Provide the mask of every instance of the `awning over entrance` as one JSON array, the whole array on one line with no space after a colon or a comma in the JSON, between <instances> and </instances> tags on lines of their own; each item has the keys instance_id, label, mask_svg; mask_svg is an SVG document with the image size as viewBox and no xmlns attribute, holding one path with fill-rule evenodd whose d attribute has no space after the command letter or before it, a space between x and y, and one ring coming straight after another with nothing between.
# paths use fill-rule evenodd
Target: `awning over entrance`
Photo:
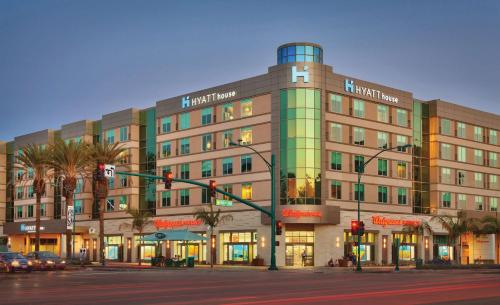
<instances>
[{"instance_id":1,"label":"awning over entrance","mask_svg":"<svg viewBox=\"0 0 500 305\"><path fill-rule=\"evenodd\" d=\"M146 236L142 239L145 241L206 241L207 238L189 231L187 230L162 230Z\"/></svg>"}]
</instances>

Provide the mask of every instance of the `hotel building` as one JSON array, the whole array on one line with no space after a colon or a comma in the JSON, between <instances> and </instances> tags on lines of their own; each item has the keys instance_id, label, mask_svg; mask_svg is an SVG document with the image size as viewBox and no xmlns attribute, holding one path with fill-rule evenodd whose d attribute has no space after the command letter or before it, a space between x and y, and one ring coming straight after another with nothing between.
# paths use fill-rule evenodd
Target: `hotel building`
<instances>
[{"instance_id":1,"label":"hotel building","mask_svg":"<svg viewBox=\"0 0 500 305\"><path fill-rule=\"evenodd\" d=\"M156 174L172 171L175 177L205 182L216 179L218 187L264 207L270 207L271 191L270 174L264 161L249 148L229 145L231 141L251 147L269 161L273 153L276 157L277 219L284 223L283 233L277 237L277 266L321 266L357 250L350 233L351 220L357 219L358 190L361 203L361 216L366 228L361 251L362 260L367 264L391 264L397 250L401 260L451 258L461 252L462 263L499 262L498 235L464 235L460 247L450 247L446 230L431 217L438 215L456 216L460 209L472 217L496 216L500 194L498 156L500 152L498 137L500 116L438 100L426 101L418 100L409 92L339 74L330 66L323 64L323 49L314 43L289 43L277 49L277 65L270 67L265 74L159 101L153 107L145 109L129 109L105 115L99 120L86 120L63 125L60 130L46 130L18 137L7 143L0 143L0 227L12 250L27 252L33 248L34 198L29 174L13 168L13 161L21 148L28 143L48 145L57 137L70 141L121 143L126 149L116 170ZM182 183L174 183L171 190L165 190L161 181L119 175L109 181L110 190L105 209L106 259L136 262L139 256L146 259L158 251L154 244L139 245L139 235L131 230L127 207L145 209L154 213L153 222L146 230L148 234L161 229L184 228L207 236L207 226L194 219L193 214L209 202L208 190ZM223 214L230 214L233 219L216 227L215 262L222 264L249 264L258 256L268 265L270 257L270 219L248 206L235 202L229 206L219 206ZM93 199L90 180L80 179L75 197L75 252L84 247L88 249L92 260L98 260L98 208ZM42 248L65 255L65 198L49 183L42 201ZM201 263L211 258L205 242L180 243L170 242L160 245L164 256L192 254ZM368 160L382 149L411 144L410 150L392 149L381 154L366 166L358 189L358 165ZM423 236L403 232L405 225L424 222L432 225L432 232L425 232ZM396 250L393 240L400 237L401 246Z\"/></svg>"}]
</instances>

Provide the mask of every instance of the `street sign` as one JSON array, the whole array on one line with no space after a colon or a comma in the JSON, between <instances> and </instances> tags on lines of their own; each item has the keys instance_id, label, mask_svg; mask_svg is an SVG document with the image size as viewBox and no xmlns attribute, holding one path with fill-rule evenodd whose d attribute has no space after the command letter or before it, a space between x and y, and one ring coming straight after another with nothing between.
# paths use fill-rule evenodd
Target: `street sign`
<instances>
[{"instance_id":1,"label":"street sign","mask_svg":"<svg viewBox=\"0 0 500 305\"><path fill-rule=\"evenodd\" d=\"M216 199L215 205L218 206L231 207L233 206L233 202L230 200L228 200Z\"/></svg>"},{"instance_id":2,"label":"street sign","mask_svg":"<svg viewBox=\"0 0 500 305\"><path fill-rule=\"evenodd\" d=\"M74 206L68 206L67 209L67 228L68 230L72 230L73 229L74 215Z\"/></svg>"},{"instance_id":3,"label":"street sign","mask_svg":"<svg viewBox=\"0 0 500 305\"><path fill-rule=\"evenodd\" d=\"M105 172L105 177L110 178L114 178L115 176L115 166L110 164L105 164L105 169L104 174Z\"/></svg>"},{"instance_id":4,"label":"street sign","mask_svg":"<svg viewBox=\"0 0 500 305\"><path fill-rule=\"evenodd\" d=\"M96 229L92 227L90 227L88 231L90 235L91 234L95 234L96 233Z\"/></svg>"}]
</instances>

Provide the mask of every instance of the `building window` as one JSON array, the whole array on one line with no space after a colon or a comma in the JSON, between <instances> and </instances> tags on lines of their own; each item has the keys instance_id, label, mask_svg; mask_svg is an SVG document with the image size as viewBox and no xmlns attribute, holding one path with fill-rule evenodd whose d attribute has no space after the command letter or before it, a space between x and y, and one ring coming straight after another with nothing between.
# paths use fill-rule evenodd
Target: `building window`
<instances>
[{"instance_id":1,"label":"building window","mask_svg":"<svg viewBox=\"0 0 500 305\"><path fill-rule=\"evenodd\" d=\"M342 153L340 152L331 152L331 169L334 170L342 170Z\"/></svg>"},{"instance_id":2,"label":"building window","mask_svg":"<svg viewBox=\"0 0 500 305\"><path fill-rule=\"evenodd\" d=\"M443 192L441 195L441 206L444 208L450 208L451 206L451 193L449 192Z\"/></svg>"},{"instance_id":3,"label":"building window","mask_svg":"<svg viewBox=\"0 0 500 305\"><path fill-rule=\"evenodd\" d=\"M83 214L83 205L82 200L74 200L74 211L75 215L78 215Z\"/></svg>"},{"instance_id":4,"label":"building window","mask_svg":"<svg viewBox=\"0 0 500 305\"><path fill-rule=\"evenodd\" d=\"M483 196L475 196L475 210L482 211L483 209L483 200L484 200Z\"/></svg>"},{"instance_id":5,"label":"building window","mask_svg":"<svg viewBox=\"0 0 500 305\"><path fill-rule=\"evenodd\" d=\"M206 134L202 136L202 151L208 151L212 150L213 146L212 141L212 134Z\"/></svg>"},{"instance_id":6,"label":"building window","mask_svg":"<svg viewBox=\"0 0 500 305\"><path fill-rule=\"evenodd\" d=\"M23 199L23 196L24 192L23 187L18 187L20 186L16 187L16 198L19 199Z\"/></svg>"},{"instance_id":7,"label":"building window","mask_svg":"<svg viewBox=\"0 0 500 305\"><path fill-rule=\"evenodd\" d=\"M396 140L396 145L398 146L397 151L404 152L406 151L406 148L402 147L408 143L407 138L406 136L401 135L397 135Z\"/></svg>"},{"instance_id":8,"label":"building window","mask_svg":"<svg viewBox=\"0 0 500 305\"><path fill-rule=\"evenodd\" d=\"M40 204L40 216L46 216L46 205L47 204L44 203Z\"/></svg>"},{"instance_id":9,"label":"building window","mask_svg":"<svg viewBox=\"0 0 500 305\"><path fill-rule=\"evenodd\" d=\"M465 171L462 171L458 170L457 173L457 184L461 186L464 186L465 184L465 179L466 175Z\"/></svg>"},{"instance_id":10,"label":"building window","mask_svg":"<svg viewBox=\"0 0 500 305\"><path fill-rule=\"evenodd\" d=\"M234 118L234 108L232 103L228 104L223 105L223 109L222 116L223 121L233 120Z\"/></svg>"},{"instance_id":11,"label":"building window","mask_svg":"<svg viewBox=\"0 0 500 305\"><path fill-rule=\"evenodd\" d=\"M120 196L119 201L119 210L127 210L128 207L128 203L127 196Z\"/></svg>"},{"instance_id":12,"label":"building window","mask_svg":"<svg viewBox=\"0 0 500 305\"><path fill-rule=\"evenodd\" d=\"M164 117L161 119L162 133L166 133L171 132L171 118L170 116L168 117Z\"/></svg>"},{"instance_id":13,"label":"building window","mask_svg":"<svg viewBox=\"0 0 500 305\"><path fill-rule=\"evenodd\" d=\"M107 198L106 203L106 211L109 212L114 211L115 207L115 202L114 198Z\"/></svg>"},{"instance_id":14,"label":"building window","mask_svg":"<svg viewBox=\"0 0 500 305\"><path fill-rule=\"evenodd\" d=\"M451 121L448 119L446 119L442 118L440 122L441 122L441 134L446 135L447 135L451 136L452 134L451 125Z\"/></svg>"},{"instance_id":15,"label":"building window","mask_svg":"<svg viewBox=\"0 0 500 305\"><path fill-rule=\"evenodd\" d=\"M402 161L398 161L397 164L397 174L398 178L406 178L407 176L407 166L406 162Z\"/></svg>"},{"instance_id":16,"label":"building window","mask_svg":"<svg viewBox=\"0 0 500 305\"><path fill-rule=\"evenodd\" d=\"M441 168L441 182L443 183L450 184L451 182L451 169L449 168Z\"/></svg>"},{"instance_id":17,"label":"building window","mask_svg":"<svg viewBox=\"0 0 500 305\"><path fill-rule=\"evenodd\" d=\"M496 189L498 188L497 181L497 177L499 176L490 174L489 177L489 188L492 189Z\"/></svg>"},{"instance_id":18,"label":"building window","mask_svg":"<svg viewBox=\"0 0 500 305\"><path fill-rule=\"evenodd\" d=\"M223 189L226 193L233 194L233 188L231 184L224 184L223 187ZM223 195L223 200L230 200L231 198L225 195Z\"/></svg>"},{"instance_id":19,"label":"building window","mask_svg":"<svg viewBox=\"0 0 500 305\"><path fill-rule=\"evenodd\" d=\"M405 188L398 188L398 204L402 205L406 205L407 203L407 189Z\"/></svg>"},{"instance_id":20,"label":"building window","mask_svg":"<svg viewBox=\"0 0 500 305\"><path fill-rule=\"evenodd\" d=\"M336 199L341 199L341 185L342 185L340 181L333 180L332 182L331 180L331 198Z\"/></svg>"},{"instance_id":21,"label":"building window","mask_svg":"<svg viewBox=\"0 0 500 305\"><path fill-rule=\"evenodd\" d=\"M243 173L247 172L251 172L252 170L252 159L250 155L245 155L241 157L241 172Z\"/></svg>"},{"instance_id":22,"label":"building window","mask_svg":"<svg viewBox=\"0 0 500 305\"><path fill-rule=\"evenodd\" d=\"M362 156L356 155L354 158L354 170L355 172L359 172L363 173L364 171L364 156Z\"/></svg>"},{"instance_id":23,"label":"building window","mask_svg":"<svg viewBox=\"0 0 500 305\"><path fill-rule=\"evenodd\" d=\"M489 132L489 144L493 144L496 145L497 143L497 131L495 130L490 129Z\"/></svg>"},{"instance_id":24,"label":"building window","mask_svg":"<svg viewBox=\"0 0 500 305\"><path fill-rule=\"evenodd\" d=\"M474 126L474 140L479 142L483 142L483 129L482 127Z\"/></svg>"},{"instance_id":25,"label":"building window","mask_svg":"<svg viewBox=\"0 0 500 305\"><path fill-rule=\"evenodd\" d=\"M129 140L128 127L121 127L120 130L120 142L124 142Z\"/></svg>"},{"instance_id":26,"label":"building window","mask_svg":"<svg viewBox=\"0 0 500 305\"><path fill-rule=\"evenodd\" d=\"M342 113L342 97L341 95L333 94L329 94L330 98L330 111L333 112L338 113Z\"/></svg>"},{"instance_id":27,"label":"building window","mask_svg":"<svg viewBox=\"0 0 500 305\"><path fill-rule=\"evenodd\" d=\"M481 173L474 172L476 173L474 173L475 187L483 188L484 187L483 178L483 174Z\"/></svg>"},{"instance_id":28,"label":"building window","mask_svg":"<svg viewBox=\"0 0 500 305\"><path fill-rule=\"evenodd\" d=\"M490 201L489 208L490 206L490 211L496 211L494 212L498 211L498 198L494 197L490 197Z\"/></svg>"},{"instance_id":29,"label":"building window","mask_svg":"<svg viewBox=\"0 0 500 305\"><path fill-rule=\"evenodd\" d=\"M241 141L240 144L244 145L248 145L252 144L252 128L250 127L244 127L246 128L241 128L240 133L240 137Z\"/></svg>"},{"instance_id":30,"label":"building window","mask_svg":"<svg viewBox=\"0 0 500 305\"><path fill-rule=\"evenodd\" d=\"M388 148L389 140L388 142L389 137L388 133L384 132L377 132L377 144L378 148Z\"/></svg>"},{"instance_id":31,"label":"building window","mask_svg":"<svg viewBox=\"0 0 500 305\"><path fill-rule=\"evenodd\" d=\"M493 152L489 152L488 157L489 155L488 161L489 159L488 163L490 167L497 167L497 153Z\"/></svg>"},{"instance_id":32,"label":"building window","mask_svg":"<svg viewBox=\"0 0 500 305\"><path fill-rule=\"evenodd\" d=\"M377 105L377 120L381 122L388 123L389 119L388 113L389 111L389 107L385 105Z\"/></svg>"},{"instance_id":33,"label":"building window","mask_svg":"<svg viewBox=\"0 0 500 305\"><path fill-rule=\"evenodd\" d=\"M171 142L169 141L165 142L164 141L161 145L161 157L163 158L167 157L171 155Z\"/></svg>"},{"instance_id":34,"label":"building window","mask_svg":"<svg viewBox=\"0 0 500 305\"><path fill-rule=\"evenodd\" d=\"M387 197L388 189L386 186L378 186L378 202L381 203L387 203L388 199Z\"/></svg>"},{"instance_id":35,"label":"building window","mask_svg":"<svg viewBox=\"0 0 500 305\"><path fill-rule=\"evenodd\" d=\"M115 179L114 177L109 177L108 180L108 189L114 189L115 187L115 183L114 185Z\"/></svg>"},{"instance_id":36,"label":"building window","mask_svg":"<svg viewBox=\"0 0 500 305\"><path fill-rule=\"evenodd\" d=\"M359 145L364 145L365 143L365 130L364 128L354 127L354 144Z\"/></svg>"},{"instance_id":37,"label":"building window","mask_svg":"<svg viewBox=\"0 0 500 305\"><path fill-rule=\"evenodd\" d=\"M466 194L457 194L457 209L461 209L462 210L466 209L467 199L467 198Z\"/></svg>"},{"instance_id":38,"label":"building window","mask_svg":"<svg viewBox=\"0 0 500 305\"><path fill-rule=\"evenodd\" d=\"M27 215L28 213L27 217L29 218L34 217L34 206L32 205L28 205L27 208Z\"/></svg>"},{"instance_id":39,"label":"building window","mask_svg":"<svg viewBox=\"0 0 500 305\"><path fill-rule=\"evenodd\" d=\"M34 178L34 172L33 168L29 167L31 168L28 168L28 178L30 179Z\"/></svg>"},{"instance_id":40,"label":"building window","mask_svg":"<svg viewBox=\"0 0 500 305\"><path fill-rule=\"evenodd\" d=\"M83 180L82 178L78 178L76 182L74 193L77 194L81 193L83 189Z\"/></svg>"},{"instance_id":41,"label":"building window","mask_svg":"<svg viewBox=\"0 0 500 305\"><path fill-rule=\"evenodd\" d=\"M22 206L17 206L16 217L19 218L23 218L23 210Z\"/></svg>"},{"instance_id":42,"label":"building window","mask_svg":"<svg viewBox=\"0 0 500 305\"><path fill-rule=\"evenodd\" d=\"M354 99L354 115L355 117L364 118L365 116L365 106L364 101L356 99Z\"/></svg>"},{"instance_id":43,"label":"building window","mask_svg":"<svg viewBox=\"0 0 500 305\"><path fill-rule=\"evenodd\" d=\"M382 159L378 159L378 175L383 176L387 176L388 174L388 160Z\"/></svg>"},{"instance_id":44,"label":"building window","mask_svg":"<svg viewBox=\"0 0 500 305\"><path fill-rule=\"evenodd\" d=\"M482 150L474 149L474 163L478 165L483 165L483 152Z\"/></svg>"},{"instance_id":45,"label":"building window","mask_svg":"<svg viewBox=\"0 0 500 305\"><path fill-rule=\"evenodd\" d=\"M452 159L451 146L450 144L445 143L441 143L441 159L451 160Z\"/></svg>"},{"instance_id":46,"label":"building window","mask_svg":"<svg viewBox=\"0 0 500 305\"><path fill-rule=\"evenodd\" d=\"M407 127L408 125L408 115L406 110L401 109L397 109L396 112L397 116L395 117L397 118L396 123L398 126Z\"/></svg>"},{"instance_id":47,"label":"building window","mask_svg":"<svg viewBox=\"0 0 500 305\"><path fill-rule=\"evenodd\" d=\"M457 122L457 137L462 138L466 138L466 127L465 123L459 122Z\"/></svg>"},{"instance_id":48,"label":"building window","mask_svg":"<svg viewBox=\"0 0 500 305\"><path fill-rule=\"evenodd\" d=\"M210 160L205 160L203 161L202 162L202 178L210 177L212 174L212 161Z\"/></svg>"},{"instance_id":49,"label":"building window","mask_svg":"<svg viewBox=\"0 0 500 305\"><path fill-rule=\"evenodd\" d=\"M231 158L226 158L222 160L223 175L229 175L233 173L233 159Z\"/></svg>"},{"instance_id":50,"label":"building window","mask_svg":"<svg viewBox=\"0 0 500 305\"><path fill-rule=\"evenodd\" d=\"M354 196L355 200L358 200L358 195L360 201L364 201L364 184L356 184L358 183L354 184Z\"/></svg>"},{"instance_id":51,"label":"building window","mask_svg":"<svg viewBox=\"0 0 500 305\"><path fill-rule=\"evenodd\" d=\"M225 148L229 147L232 140L233 132L232 130L226 130L228 131L224 131L223 136L223 147Z\"/></svg>"},{"instance_id":52,"label":"building window","mask_svg":"<svg viewBox=\"0 0 500 305\"><path fill-rule=\"evenodd\" d=\"M206 109L202 109L201 114L201 124L203 125L207 125L212 123L212 115L213 117L212 110L213 112L212 108L204 108Z\"/></svg>"},{"instance_id":53,"label":"building window","mask_svg":"<svg viewBox=\"0 0 500 305\"><path fill-rule=\"evenodd\" d=\"M190 128L190 113L188 112L184 113L181 113L179 116L180 120L179 129L181 130Z\"/></svg>"},{"instance_id":54,"label":"building window","mask_svg":"<svg viewBox=\"0 0 500 305\"><path fill-rule=\"evenodd\" d=\"M128 187L128 177L126 176L120 176L120 186L121 188L125 188Z\"/></svg>"},{"instance_id":55,"label":"building window","mask_svg":"<svg viewBox=\"0 0 500 305\"><path fill-rule=\"evenodd\" d=\"M206 204L210 203L211 202L211 198L209 190L206 188L202 188L201 201L201 203Z\"/></svg>"},{"instance_id":56,"label":"building window","mask_svg":"<svg viewBox=\"0 0 500 305\"><path fill-rule=\"evenodd\" d=\"M245 117L252 116L253 112L253 103L251 99L246 99L241 101L241 117Z\"/></svg>"},{"instance_id":57,"label":"building window","mask_svg":"<svg viewBox=\"0 0 500 305\"><path fill-rule=\"evenodd\" d=\"M466 148L461 146L458 146L457 149L457 160L460 162L466 162L467 156Z\"/></svg>"},{"instance_id":58,"label":"building window","mask_svg":"<svg viewBox=\"0 0 500 305\"><path fill-rule=\"evenodd\" d=\"M114 144L114 129L111 129L106 131L106 139L107 143L112 144Z\"/></svg>"},{"instance_id":59,"label":"building window","mask_svg":"<svg viewBox=\"0 0 500 305\"><path fill-rule=\"evenodd\" d=\"M189 163L185 163L180 165L180 175L181 179L189 179L190 175L190 172Z\"/></svg>"},{"instance_id":60,"label":"building window","mask_svg":"<svg viewBox=\"0 0 500 305\"><path fill-rule=\"evenodd\" d=\"M242 186L242 199L249 200L253 199L252 198L252 184L250 183L243 183Z\"/></svg>"},{"instance_id":61,"label":"building window","mask_svg":"<svg viewBox=\"0 0 500 305\"><path fill-rule=\"evenodd\" d=\"M28 198L34 198L34 189L33 185L29 185L31 186L28 186ZM76 194L76 189L75 192Z\"/></svg>"},{"instance_id":62,"label":"building window","mask_svg":"<svg viewBox=\"0 0 500 305\"><path fill-rule=\"evenodd\" d=\"M189 154L190 152L190 138L184 138L180 140L181 151L180 149L181 156L183 154Z\"/></svg>"},{"instance_id":63,"label":"building window","mask_svg":"<svg viewBox=\"0 0 500 305\"><path fill-rule=\"evenodd\" d=\"M171 191L163 191L161 197L162 198L161 205L163 207L167 207L171 206Z\"/></svg>"},{"instance_id":64,"label":"building window","mask_svg":"<svg viewBox=\"0 0 500 305\"><path fill-rule=\"evenodd\" d=\"M188 189L184 189L180 190L180 205L183 206L189 205L190 197L190 190Z\"/></svg>"},{"instance_id":65,"label":"building window","mask_svg":"<svg viewBox=\"0 0 500 305\"><path fill-rule=\"evenodd\" d=\"M330 140L333 141L337 142L341 142L343 141L342 132L342 125L335 123L330 123Z\"/></svg>"}]
</instances>

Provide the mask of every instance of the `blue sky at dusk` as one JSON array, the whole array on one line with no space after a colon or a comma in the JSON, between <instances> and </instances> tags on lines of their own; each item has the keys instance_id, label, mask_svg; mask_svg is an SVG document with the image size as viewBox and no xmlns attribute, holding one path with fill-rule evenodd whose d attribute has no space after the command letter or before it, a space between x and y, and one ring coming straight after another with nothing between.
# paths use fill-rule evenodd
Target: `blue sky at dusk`
<instances>
[{"instance_id":1,"label":"blue sky at dusk","mask_svg":"<svg viewBox=\"0 0 500 305\"><path fill-rule=\"evenodd\" d=\"M57 129L63 124L85 119L101 119L100 115L132 107L143 108L154 106L158 100L265 73L268 67L276 64L276 49L280 44L296 41L308 41L322 44L324 51L324 63L333 66L334 72L413 92L415 97L426 100L437 98L486 111L500 113L500 1L269 1L30 1L0 0L0 140L9 141L16 136L48 128Z\"/></svg>"}]
</instances>

